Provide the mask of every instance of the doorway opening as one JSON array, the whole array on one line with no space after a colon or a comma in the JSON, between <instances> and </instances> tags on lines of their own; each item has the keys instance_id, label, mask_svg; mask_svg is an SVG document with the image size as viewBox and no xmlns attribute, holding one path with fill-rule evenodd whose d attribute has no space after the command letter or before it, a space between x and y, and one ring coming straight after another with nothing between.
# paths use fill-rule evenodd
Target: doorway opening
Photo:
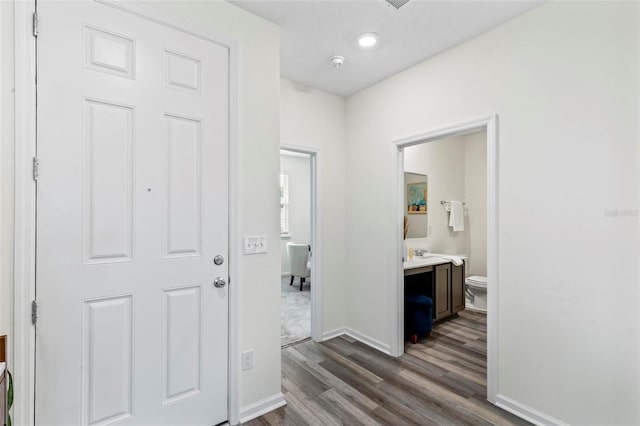
<instances>
[{"instance_id":1,"label":"doorway opening","mask_svg":"<svg viewBox=\"0 0 640 426\"><path fill-rule=\"evenodd\" d=\"M486 400L486 137L486 132L482 131L461 136L447 137L427 143L404 148L404 165L406 194L405 237L404 287L405 291L405 333L408 337L404 352L416 356L438 356L443 359L440 365L471 379L473 383L472 397ZM419 328L420 315L427 316L431 312L431 323ZM424 312L420 312L419 301L426 303Z\"/></svg>"},{"instance_id":2,"label":"doorway opening","mask_svg":"<svg viewBox=\"0 0 640 426\"><path fill-rule=\"evenodd\" d=\"M314 305L317 300L318 289L317 259L318 247L317 242L315 201L316 197L316 153L295 148L283 147L280 152L280 211L281 255L281 346L286 347L314 337L315 316L317 309Z\"/></svg>"},{"instance_id":3,"label":"doorway opening","mask_svg":"<svg viewBox=\"0 0 640 426\"><path fill-rule=\"evenodd\" d=\"M415 279L417 272L423 272L424 282L431 284L434 307L428 314L434 314L436 336L466 327L475 328L472 333L461 333L470 338L477 334L479 353L484 351L482 340L486 338L486 398L495 405L497 392L497 289L498 283L497 252L497 116L450 126L394 142L397 149L397 183L395 187L395 219L394 238L397 242L395 259L398 259L397 284L391 292L396 303L392 306L393 323L392 355L399 356L405 352L405 276L408 270L412 282L421 281ZM424 176L419 184L424 183L424 214L411 212L405 199L408 186L405 182L405 170ZM486 277L486 315L464 307L470 302L482 305L481 297L473 301L467 293L469 273ZM444 161L431 158L431 167L425 168L426 164L425 150L435 153L449 151L451 155ZM466 180L465 173L453 172L456 156L473 169ZM409 228L419 226L424 228L424 232L417 236L413 230L407 245L404 238L408 221ZM453 201L462 215L457 224L450 222ZM448 283L447 289L436 293L437 282L443 280ZM436 255L449 255L449 265L437 262ZM417 270L411 262L426 263ZM467 232L461 232L460 226L467 225ZM420 216L419 220L409 220L410 216ZM417 185L414 174L410 185ZM419 201L413 211L421 210ZM455 317L454 321L439 321ZM458 281L457 291L454 285Z\"/></svg>"}]
</instances>

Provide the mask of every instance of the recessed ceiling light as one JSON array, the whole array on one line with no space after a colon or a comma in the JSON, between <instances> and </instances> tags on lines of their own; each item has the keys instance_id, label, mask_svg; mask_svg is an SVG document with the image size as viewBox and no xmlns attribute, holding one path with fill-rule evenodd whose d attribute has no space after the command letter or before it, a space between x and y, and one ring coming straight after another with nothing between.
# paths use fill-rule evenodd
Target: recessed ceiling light
<instances>
[{"instance_id":1,"label":"recessed ceiling light","mask_svg":"<svg viewBox=\"0 0 640 426\"><path fill-rule=\"evenodd\" d=\"M378 38L378 34L374 33L364 33L359 36L358 40L358 44L362 47L364 48L368 48L372 47L377 44Z\"/></svg>"}]
</instances>

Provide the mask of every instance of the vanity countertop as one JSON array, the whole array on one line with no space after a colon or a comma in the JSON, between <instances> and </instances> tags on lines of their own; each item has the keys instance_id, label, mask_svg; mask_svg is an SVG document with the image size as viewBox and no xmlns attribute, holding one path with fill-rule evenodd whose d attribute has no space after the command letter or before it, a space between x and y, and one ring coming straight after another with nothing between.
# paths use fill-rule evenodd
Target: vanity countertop
<instances>
[{"instance_id":1,"label":"vanity countertop","mask_svg":"<svg viewBox=\"0 0 640 426\"><path fill-rule=\"evenodd\" d=\"M449 255L433 253L424 253L426 254L420 257L416 257L412 260L408 260L403 262L404 271L405 270L429 266L433 266L452 262L451 257L457 257L461 259L466 260L467 257L464 255Z\"/></svg>"}]
</instances>

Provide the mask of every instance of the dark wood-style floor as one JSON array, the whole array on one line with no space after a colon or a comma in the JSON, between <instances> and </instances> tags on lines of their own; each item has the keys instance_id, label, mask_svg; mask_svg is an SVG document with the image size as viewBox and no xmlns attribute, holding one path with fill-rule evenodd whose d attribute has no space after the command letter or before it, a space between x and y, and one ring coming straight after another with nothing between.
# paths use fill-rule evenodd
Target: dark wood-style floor
<instances>
[{"instance_id":1,"label":"dark wood-style floor","mask_svg":"<svg viewBox=\"0 0 640 426\"><path fill-rule=\"evenodd\" d=\"M266 425L440 425L523 425L528 423L486 402L486 315L464 310L459 317L436 326L428 339L422 339L415 345L407 344L404 355L399 358L390 357L352 339L343 336L318 344L309 340L282 350L282 389L287 402L286 406L246 423L251 426Z\"/></svg>"}]
</instances>

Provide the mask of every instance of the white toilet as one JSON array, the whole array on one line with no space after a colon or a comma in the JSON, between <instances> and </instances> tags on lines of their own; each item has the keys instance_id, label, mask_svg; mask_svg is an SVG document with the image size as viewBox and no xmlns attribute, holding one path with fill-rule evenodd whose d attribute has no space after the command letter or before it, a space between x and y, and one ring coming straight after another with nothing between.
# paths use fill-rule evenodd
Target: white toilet
<instances>
[{"instance_id":1,"label":"white toilet","mask_svg":"<svg viewBox=\"0 0 640 426\"><path fill-rule=\"evenodd\" d=\"M468 308L486 312L487 308L487 278L483 276L471 276L466 278L465 283L466 307Z\"/></svg>"}]
</instances>

